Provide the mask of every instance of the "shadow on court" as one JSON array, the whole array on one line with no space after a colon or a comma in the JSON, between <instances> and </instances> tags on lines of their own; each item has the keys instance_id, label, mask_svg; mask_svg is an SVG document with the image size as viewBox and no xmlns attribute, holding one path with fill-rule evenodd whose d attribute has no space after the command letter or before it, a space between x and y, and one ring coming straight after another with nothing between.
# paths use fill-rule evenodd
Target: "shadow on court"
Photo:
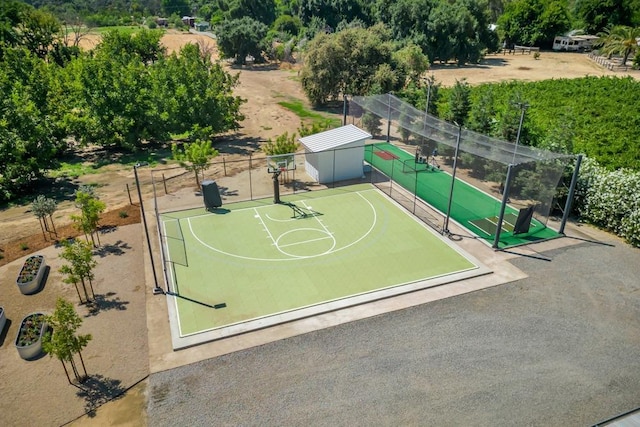
<instances>
[{"instance_id":1,"label":"shadow on court","mask_svg":"<svg viewBox=\"0 0 640 427\"><path fill-rule=\"evenodd\" d=\"M186 300L206 307L208 308L217 309L226 308L226 303L211 304L196 300L173 292L166 292L166 294Z\"/></svg>"}]
</instances>

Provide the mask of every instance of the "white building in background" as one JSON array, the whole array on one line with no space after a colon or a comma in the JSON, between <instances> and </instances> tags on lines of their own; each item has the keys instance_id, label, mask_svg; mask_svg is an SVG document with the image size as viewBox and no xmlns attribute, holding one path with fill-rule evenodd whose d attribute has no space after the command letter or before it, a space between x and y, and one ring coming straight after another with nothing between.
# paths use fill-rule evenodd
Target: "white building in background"
<instances>
[{"instance_id":1,"label":"white building in background","mask_svg":"<svg viewBox=\"0 0 640 427\"><path fill-rule=\"evenodd\" d=\"M372 138L370 134L350 123L349 125L303 137L298 139L305 149L305 167L307 174L319 183L329 183L356 178L361 178L364 174L364 146L367 139Z\"/></svg>"}]
</instances>

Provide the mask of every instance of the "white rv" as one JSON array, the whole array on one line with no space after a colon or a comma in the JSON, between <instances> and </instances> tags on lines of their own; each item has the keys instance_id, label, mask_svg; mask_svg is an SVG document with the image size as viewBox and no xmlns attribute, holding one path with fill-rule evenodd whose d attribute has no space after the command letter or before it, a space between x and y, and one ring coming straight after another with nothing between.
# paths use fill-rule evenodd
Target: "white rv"
<instances>
[{"instance_id":1,"label":"white rv","mask_svg":"<svg viewBox=\"0 0 640 427\"><path fill-rule=\"evenodd\" d=\"M570 35L568 36L556 36L553 43L553 50L560 51L576 51L578 52L591 51L593 47L593 43L600 37L592 35Z\"/></svg>"}]
</instances>

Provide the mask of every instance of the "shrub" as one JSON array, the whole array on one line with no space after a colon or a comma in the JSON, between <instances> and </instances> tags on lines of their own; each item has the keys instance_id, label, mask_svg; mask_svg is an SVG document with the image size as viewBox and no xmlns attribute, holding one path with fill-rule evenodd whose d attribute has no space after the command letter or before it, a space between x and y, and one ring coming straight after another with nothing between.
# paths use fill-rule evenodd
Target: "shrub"
<instances>
[{"instance_id":1,"label":"shrub","mask_svg":"<svg viewBox=\"0 0 640 427\"><path fill-rule=\"evenodd\" d=\"M28 244L24 243L21 243L20 246L21 250L25 251L29 249L29 248Z\"/></svg>"},{"instance_id":2,"label":"shrub","mask_svg":"<svg viewBox=\"0 0 640 427\"><path fill-rule=\"evenodd\" d=\"M127 218L129 216L127 212L125 211L119 211L119 217L122 218Z\"/></svg>"},{"instance_id":3,"label":"shrub","mask_svg":"<svg viewBox=\"0 0 640 427\"><path fill-rule=\"evenodd\" d=\"M640 246L640 173L625 169L610 171L600 166L596 161L586 158L581 169L578 187L577 209L582 219L595 225L601 227L618 235L634 246Z\"/></svg>"}]
</instances>

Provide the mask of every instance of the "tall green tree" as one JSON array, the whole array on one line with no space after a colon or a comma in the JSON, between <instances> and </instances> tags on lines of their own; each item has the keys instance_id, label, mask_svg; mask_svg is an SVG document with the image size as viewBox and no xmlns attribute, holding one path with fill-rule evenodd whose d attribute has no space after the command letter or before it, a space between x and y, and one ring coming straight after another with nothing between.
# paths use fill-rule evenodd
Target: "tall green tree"
<instances>
[{"instance_id":1,"label":"tall green tree","mask_svg":"<svg viewBox=\"0 0 640 427\"><path fill-rule=\"evenodd\" d=\"M639 50L638 41L640 38L640 27L635 28L624 26L615 26L599 34L600 38L596 41L596 46L600 46L600 52L608 56L617 55L622 55L622 64L625 66L630 55Z\"/></svg>"},{"instance_id":2,"label":"tall green tree","mask_svg":"<svg viewBox=\"0 0 640 427\"><path fill-rule=\"evenodd\" d=\"M238 83L238 75L231 75L225 71L221 65L211 60L210 53L203 50L197 45L189 44L182 47L178 53L174 53L151 67L152 99L158 115L161 119L158 125L165 134L187 134L192 139L208 139L214 135L240 128L238 123L244 119L239 109L244 100L233 94L233 90Z\"/></svg>"},{"instance_id":3,"label":"tall green tree","mask_svg":"<svg viewBox=\"0 0 640 427\"><path fill-rule=\"evenodd\" d=\"M69 363L73 372L77 382L83 382L87 377L87 373L82 354L82 349L84 349L92 338L92 334L85 334L81 335L76 333L82 324L82 320L75 311L72 304L62 298L57 299L55 312L51 315L46 317L46 321L53 329L53 334L50 330L43 338L43 350L52 357L55 356L62 364L69 383L73 384L69 375L66 364ZM74 355L78 355L82 366L83 374L80 373Z\"/></svg>"},{"instance_id":4,"label":"tall green tree","mask_svg":"<svg viewBox=\"0 0 640 427\"><path fill-rule=\"evenodd\" d=\"M390 34L384 26L378 25L367 29L350 28L334 34L320 34L307 45L301 77L303 89L311 101L316 104L321 104L327 101L338 99L342 94L363 95L368 93L401 89L406 79L403 70L391 59L395 47L390 39Z\"/></svg>"},{"instance_id":5,"label":"tall green tree","mask_svg":"<svg viewBox=\"0 0 640 427\"><path fill-rule=\"evenodd\" d=\"M176 143L172 144L172 153L174 160L177 160L186 170L194 173L196 181L196 186L200 188L200 174L210 167L209 162L219 154L217 150L211 146L211 142L204 140L196 140L195 142L186 144L181 148Z\"/></svg>"},{"instance_id":6,"label":"tall green tree","mask_svg":"<svg viewBox=\"0 0 640 427\"><path fill-rule=\"evenodd\" d=\"M634 5L636 9L640 6L639 2L632 2L628 0L576 0L574 4L573 13L577 21L582 25L582 29L589 34L596 34L605 31L605 29L620 25L627 26L633 26ZM636 22L635 25L640 26L640 22ZM639 11L635 10L636 14Z\"/></svg>"},{"instance_id":7,"label":"tall green tree","mask_svg":"<svg viewBox=\"0 0 640 427\"><path fill-rule=\"evenodd\" d=\"M225 17L230 20L239 19L246 17L248 17L269 26L276 20L276 4L275 0L227 0Z\"/></svg>"},{"instance_id":8,"label":"tall green tree","mask_svg":"<svg viewBox=\"0 0 640 427\"><path fill-rule=\"evenodd\" d=\"M558 0L514 0L513 2L507 3L503 14L498 21L498 29L503 39L509 44L519 44L551 48L555 36L562 34L571 29L571 19L565 2Z\"/></svg>"},{"instance_id":9,"label":"tall green tree","mask_svg":"<svg viewBox=\"0 0 640 427\"><path fill-rule=\"evenodd\" d=\"M448 120L456 123L461 126L465 126L471 107L470 96L471 90L469 85L464 78L463 80L457 80L450 93L449 102L449 109Z\"/></svg>"},{"instance_id":10,"label":"tall green tree","mask_svg":"<svg viewBox=\"0 0 640 427\"><path fill-rule=\"evenodd\" d=\"M161 5L165 16L175 15L182 16L186 16L191 15L191 9L188 0L161 0Z\"/></svg>"},{"instance_id":11,"label":"tall green tree","mask_svg":"<svg viewBox=\"0 0 640 427\"><path fill-rule=\"evenodd\" d=\"M54 45L60 42L59 37L61 26L58 20L51 14L39 9L26 8L22 10L19 23L16 30L18 37L19 43L41 59L45 58Z\"/></svg>"},{"instance_id":12,"label":"tall green tree","mask_svg":"<svg viewBox=\"0 0 640 427\"><path fill-rule=\"evenodd\" d=\"M57 97L53 79L57 66L46 63L24 48L16 47L4 49L0 61L0 166L0 201L5 201L22 191L37 179L43 177L46 170L54 165L56 156L64 151L66 145L64 139L66 133L62 118L63 112L50 100Z\"/></svg>"},{"instance_id":13,"label":"tall green tree","mask_svg":"<svg viewBox=\"0 0 640 427\"><path fill-rule=\"evenodd\" d=\"M233 58L235 64L242 65L246 64L246 58L250 55L253 57L255 62L264 62L262 53L267 49L264 40L267 34L268 28L265 24L249 17L244 18L224 21L216 27L217 41L221 56L224 58Z\"/></svg>"},{"instance_id":14,"label":"tall green tree","mask_svg":"<svg viewBox=\"0 0 640 427\"><path fill-rule=\"evenodd\" d=\"M363 5L367 3L361 0L300 0L299 15L304 25L311 23L312 16L323 20L332 30L336 30L341 22L350 22L357 19L365 21L369 20L363 9Z\"/></svg>"}]
</instances>

